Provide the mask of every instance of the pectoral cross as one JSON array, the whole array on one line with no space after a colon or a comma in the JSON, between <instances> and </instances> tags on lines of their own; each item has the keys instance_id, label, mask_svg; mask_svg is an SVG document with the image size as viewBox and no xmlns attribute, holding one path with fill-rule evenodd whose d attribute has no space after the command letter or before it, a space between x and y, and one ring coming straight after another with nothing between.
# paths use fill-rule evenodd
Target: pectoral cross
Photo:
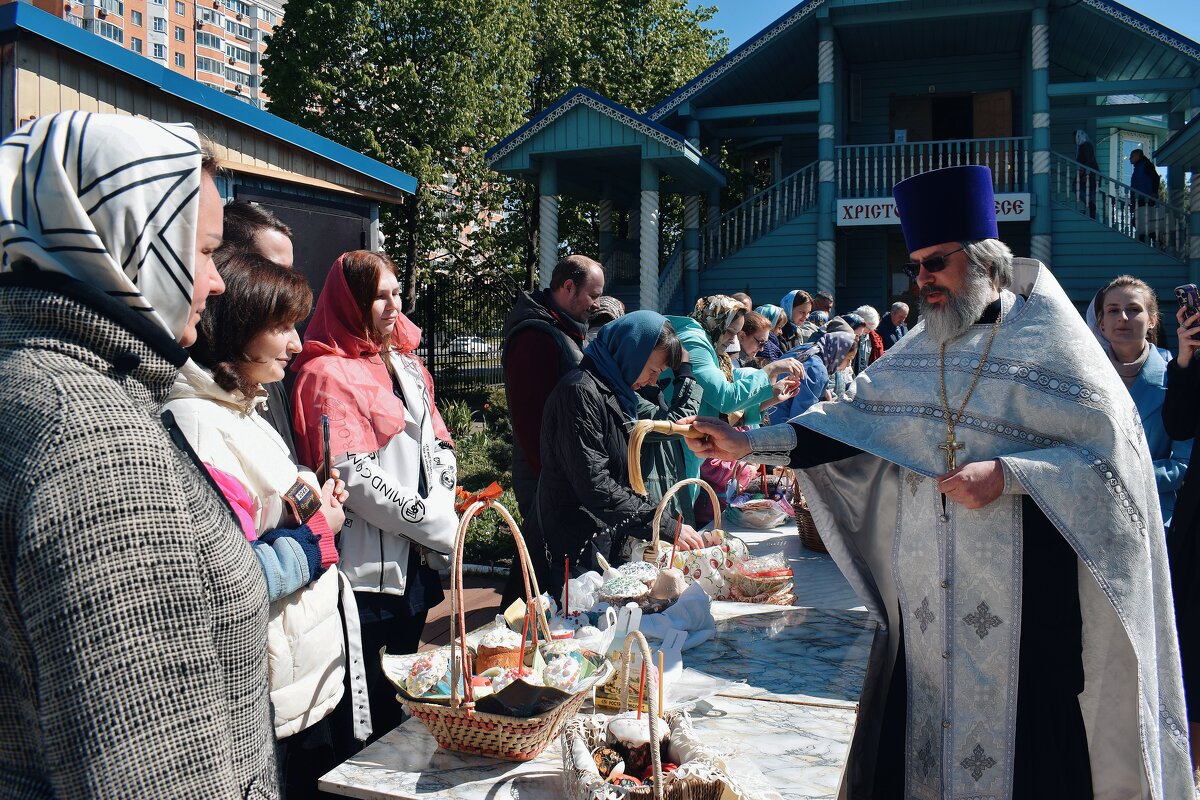
<instances>
[{"instance_id":1,"label":"pectoral cross","mask_svg":"<svg viewBox=\"0 0 1200 800\"><path fill-rule=\"evenodd\" d=\"M952 431L947 431L947 437L945 443L936 446L945 451L946 465L947 473L956 470L957 450L965 450L965 444L959 443L955 440L954 435Z\"/></svg>"}]
</instances>

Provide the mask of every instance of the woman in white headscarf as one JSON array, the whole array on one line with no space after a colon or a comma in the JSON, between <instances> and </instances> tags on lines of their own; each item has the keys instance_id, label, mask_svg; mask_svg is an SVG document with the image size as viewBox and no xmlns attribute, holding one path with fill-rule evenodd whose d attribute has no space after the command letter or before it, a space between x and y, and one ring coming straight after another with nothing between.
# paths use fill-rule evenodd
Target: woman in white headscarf
<instances>
[{"instance_id":1,"label":"woman in white headscarf","mask_svg":"<svg viewBox=\"0 0 1200 800\"><path fill-rule=\"evenodd\" d=\"M263 574L236 520L169 416L160 417L160 407L186 357L207 297L224 289L211 261L222 235L221 200L214 181L215 162L205 156L192 126L70 111L30 122L0 143L0 414L6 429L0 441L0 609L5 631L0 663L0 797L180 796L214 798L278 797L267 681L267 597Z\"/></svg>"}]
</instances>

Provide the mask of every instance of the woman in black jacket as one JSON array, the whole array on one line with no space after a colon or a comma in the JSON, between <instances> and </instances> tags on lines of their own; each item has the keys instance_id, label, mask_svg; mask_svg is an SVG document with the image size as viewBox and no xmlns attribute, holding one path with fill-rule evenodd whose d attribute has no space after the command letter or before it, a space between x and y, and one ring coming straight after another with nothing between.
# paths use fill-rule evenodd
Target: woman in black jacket
<instances>
[{"instance_id":1,"label":"woman in black jacket","mask_svg":"<svg viewBox=\"0 0 1200 800\"><path fill-rule=\"evenodd\" d=\"M542 466L536 506L551 565L550 592L557 593L564 580L564 558L569 556L572 575L599 568L596 553L614 564L627 535L646 537L656 506L633 492L628 482L627 448L630 427L637 418L638 389L654 384L665 369L673 369L677 384L693 380L674 330L664 317L652 311L637 311L605 325L587 349L580 367L567 374L550 395L544 412L541 439ZM702 545L699 533L684 524L676 541L682 550ZM686 396L683 386L676 386L675 398ZM673 531L663 531L668 539Z\"/></svg>"},{"instance_id":2,"label":"woman in black jacket","mask_svg":"<svg viewBox=\"0 0 1200 800\"><path fill-rule=\"evenodd\" d=\"M1168 533L1167 542L1189 722L1193 769L1197 766L1200 744L1200 469L1188 472L1178 493L1171 527ZM1200 435L1200 367L1196 353L1200 346L1200 314L1185 320L1182 308L1177 316L1181 325L1178 330L1179 354L1167 366L1167 389L1162 411L1164 426L1172 440L1186 440Z\"/></svg>"}]
</instances>

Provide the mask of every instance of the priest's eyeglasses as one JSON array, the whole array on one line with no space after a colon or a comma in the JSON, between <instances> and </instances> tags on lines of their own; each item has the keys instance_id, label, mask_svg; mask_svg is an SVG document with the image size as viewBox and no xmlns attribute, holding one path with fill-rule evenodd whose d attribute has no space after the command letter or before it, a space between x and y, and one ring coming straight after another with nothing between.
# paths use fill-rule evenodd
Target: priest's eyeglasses
<instances>
[{"instance_id":1,"label":"priest's eyeglasses","mask_svg":"<svg viewBox=\"0 0 1200 800\"><path fill-rule=\"evenodd\" d=\"M959 252L963 252L964 248L960 248L938 256L934 256L924 260L907 262L903 266L903 270L908 277L915 281L922 267L927 271L931 273L936 273L941 271L947 267L946 258L949 256Z\"/></svg>"}]
</instances>

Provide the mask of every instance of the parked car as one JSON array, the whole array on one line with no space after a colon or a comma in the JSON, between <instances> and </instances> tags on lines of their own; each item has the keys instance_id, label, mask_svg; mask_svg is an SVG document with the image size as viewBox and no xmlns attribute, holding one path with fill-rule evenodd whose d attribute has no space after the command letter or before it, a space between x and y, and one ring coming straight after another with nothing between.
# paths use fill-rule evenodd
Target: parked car
<instances>
[{"instance_id":1,"label":"parked car","mask_svg":"<svg viewBox=\"0 0 1200 800\"><path fill-rule=\"evenodd\" d=\"M491 352L492 348L489 344L479 337L471 335L457 337L450 342L448 346L448 353L455 355L467 355Z\"/></svg>"}]
</instances>

